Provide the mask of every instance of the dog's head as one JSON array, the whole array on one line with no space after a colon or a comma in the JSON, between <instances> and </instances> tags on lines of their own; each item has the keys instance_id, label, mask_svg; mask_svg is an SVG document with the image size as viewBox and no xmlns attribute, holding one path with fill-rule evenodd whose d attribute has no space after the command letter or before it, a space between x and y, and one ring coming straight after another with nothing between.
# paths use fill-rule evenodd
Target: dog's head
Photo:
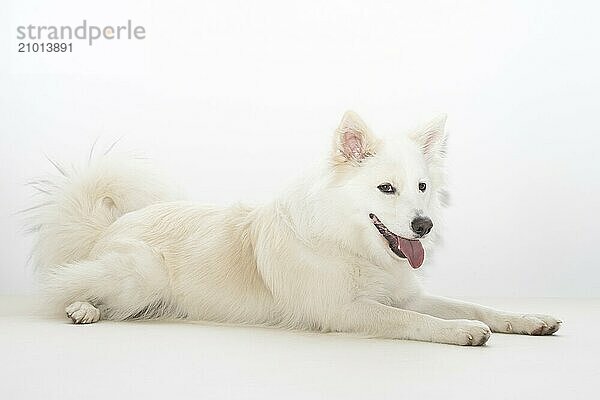
<instances>
[{"instance_id":1,"label":"dog's head","mask_svg":"<svg viewBox=\"0 0 600 400\"><path fill-rule=\"evenodd\" d=\"M444 132L445 116L439 117L408 134L385 139L375 137L358 115L347 111L335 133L332 160L332 178L329 187L329 201L333 201L336 207L335 216L345 220L338 227L337 237L363 255L379 261L382 256L397 260L406 260L415 269L423 264L426 249L430 246L438 224L438 214L444 200L444 180L443 165L446 137Z\"/></svg>"}]
</instances>

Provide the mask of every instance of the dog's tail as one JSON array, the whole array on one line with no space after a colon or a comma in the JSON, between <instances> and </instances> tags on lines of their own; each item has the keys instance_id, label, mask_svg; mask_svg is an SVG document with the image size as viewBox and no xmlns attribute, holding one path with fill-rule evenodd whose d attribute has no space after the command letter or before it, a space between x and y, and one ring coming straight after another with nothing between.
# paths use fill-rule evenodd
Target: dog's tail
<instances>
[{"instance_id":1,"label":"dog's tail","mask_svg":"<svg viewBox=\"0 0 600 400\"><path fill-rule=\"evenodd\" d=\"M35 180L30 183L43 198L38 205L23 211L29 230L35 235L31 257L36 268L42 270L69 263L85 260L101 234L107 227L123 214L160 202L172 200L174 196L170 188L153 173L149 172L148 160L142 158L112 154L89 160L84 168L72 167L68 169L55 162L50 160L59 173L52 178Z\"/></svg>"}]
</instances>

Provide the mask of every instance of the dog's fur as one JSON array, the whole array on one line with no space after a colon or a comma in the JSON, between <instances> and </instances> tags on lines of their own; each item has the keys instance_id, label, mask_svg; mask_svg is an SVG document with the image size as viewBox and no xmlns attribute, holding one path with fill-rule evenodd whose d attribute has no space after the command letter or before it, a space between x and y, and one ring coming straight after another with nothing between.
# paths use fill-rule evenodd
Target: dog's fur
<instances>
[{"instance_id":1,"label":"dog's fur","mask_svg":"<svg viewBox=\"0 0 600 400\"><path fill-rule=\"evenodd\" d=\"M421 289L411 265L421 263L403 258L404 254L393 251L394 243L401 240L429 249L438 228L444 193L445 117L440 117L405 136L385 140L376 138L355 113L347 112L335 134L333 150L326 165L268 204L254 208L241 205L223 208L172 200L166 187L144 171L141 160L106 156L93 160L85 170L61 171L61 176L53 180L36 182L49 198L30 212L36 239L33 255L48 300L63 307L75 323L93 323L100 319L175 318L325 331L350 332L371 336L467 345L484 345L492 331L538 335L553 334L561 323L551 316L514 314L463 302L428 295ZM420 237L410 227L416 216L434 221L433 231ZM393 187L393 193L385 193L377 187L385 183ZM388 231L379 230L370 215L375 215Z\"/></svg>"}]
</instances>

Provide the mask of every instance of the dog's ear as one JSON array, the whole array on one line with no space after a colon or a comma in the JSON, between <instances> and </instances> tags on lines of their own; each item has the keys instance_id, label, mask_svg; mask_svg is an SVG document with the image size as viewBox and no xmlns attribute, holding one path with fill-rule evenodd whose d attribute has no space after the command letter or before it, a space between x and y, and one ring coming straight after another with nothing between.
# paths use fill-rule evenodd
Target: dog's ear
<instances>
[{"instance_id":1,"label":"dog's ear","mask_svg":"<svg viewBox=\"0 0 600 400\"><path fill-rule=\"evenodd\" d=\"M361 162L366 158L375 154L375 149L377 141L369 131L366 125L358 115L352 111L347 111L344 115L339 126L336 130L334 140L334 150L333 159L335 164L349 163L357 164Z\"/></svg>"},{"instance_id":2,"label":"dog's ear","mask_svg":"<svg viewBox=\"0 0 600 400\"><path fill-rule=\"evenodd\" d=\"M447 137L445 131L445 125L447 116L444 114L437 117L428 123L419 128L411 134L412 139L414 139L422 149L423 153L428 161L442 157L445 154L446 142Z\"/></svg>"}]
</instances>

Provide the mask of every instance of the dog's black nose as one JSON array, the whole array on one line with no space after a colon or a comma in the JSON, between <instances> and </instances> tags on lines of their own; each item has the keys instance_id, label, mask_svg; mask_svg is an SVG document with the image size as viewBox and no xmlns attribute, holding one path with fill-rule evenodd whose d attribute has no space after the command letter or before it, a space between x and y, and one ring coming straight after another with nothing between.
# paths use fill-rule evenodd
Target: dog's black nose
<instances>
[{"instance_id":1,"label":"dog's black nose","mask_svg":"<svg viewBox=\"0 0 600 400\"><path fill-rule=\"evenodd\" d=\"M431 230L433 226L433 223L430 218L424 217L417 217L411 221L411 226L412 230L420 237L427 235Z\"/></svg>"}]
</instances>

